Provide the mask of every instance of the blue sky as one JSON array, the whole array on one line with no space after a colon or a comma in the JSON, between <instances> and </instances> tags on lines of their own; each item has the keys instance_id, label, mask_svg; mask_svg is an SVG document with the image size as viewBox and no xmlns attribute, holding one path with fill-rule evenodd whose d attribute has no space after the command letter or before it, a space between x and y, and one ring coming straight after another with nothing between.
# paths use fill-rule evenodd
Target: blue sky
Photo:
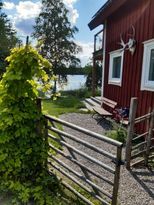
<instances>
[{"instance_id":1,"label":"blue sky","mask_svg":"<svg viewBox=\"0 0 154 205\"><path fill-rule=\"evenodd\" d=\"M93 31L90 31L87 24L89 23L92 17L96 12L106 1L107 0L63 0L69 11L70 11L69 18L72 24L78 27L79 31L75 36L75 40L82 48L83 52L77 55L81 59L82 65L86 64L89 60L93 51L93 38L95 33L101 29L101 27L98 28ZM40 11L41 5L41 0L4 0L4 10L5 12L11 20L18 33L19 36L23 36L30 35L32 31L32 25L34 25L35 21L35 17L37 17Z\"/></svg>"}]
</instances>

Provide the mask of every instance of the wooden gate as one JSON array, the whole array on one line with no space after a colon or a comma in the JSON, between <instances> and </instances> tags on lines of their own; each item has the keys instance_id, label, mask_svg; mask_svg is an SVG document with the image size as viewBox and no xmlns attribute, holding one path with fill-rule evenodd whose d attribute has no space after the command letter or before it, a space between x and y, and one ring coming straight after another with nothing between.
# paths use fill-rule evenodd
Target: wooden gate
<instances>
[{"instance_id":1,"label":"wooden gate","mask_svg":"<svg viewBox=\"0 0 154 205\"><path fill-rule=\"evenodd\" d=\"M50 116L45 116L47 121L48 139L50 148L48 160L48 168L51 173L55 172L57 176L62 179L62 184L68 189L75 194L87 204L91 205L96 204L95 201L99 201L99 205L100 204L110 205L108 204L117 205L117 197L119 185L120 169L122 162L121 157L122 147L122 143L108 138L99 134L93 132L75 125L54 117ZM90 138L96 139L100 142L107 143L115 148L115 154L112 154L111 151L106 151L90 143L85 140L81 139L81 134L87 135ZM90 150L96 153L96 155L99 155L99 159L93 155L87 154L87 150ZM65 128L73 130L73 135L65 131ZM76 143L81 146L74 147L71 142ZM108 161L104 162L105 157ZM82 150L79 149L82 145Z\"/></svg>"},{"instance_id":2,"label":"wooden gate","mask_svg":"<svg viewBox=\"0 0 154 205\"><path fill-rule=\"evenodd\" d=\"M141 163L144 163L145 166L147 166L150 159L153 158L154 158L154 111L147 114L143 116L136 118L137 102L137 98L132 98L131 101L130 109L129 122L127 137L126 148L126 158L125 156L126 162L126 168L129 169L130 169L131 166L133 166L137 165ZM147 131L143 133L138 135L135 131L136 130L134 128L137 124L145 122L146 122L147 126Z\"/></svg>"}]
</instances>

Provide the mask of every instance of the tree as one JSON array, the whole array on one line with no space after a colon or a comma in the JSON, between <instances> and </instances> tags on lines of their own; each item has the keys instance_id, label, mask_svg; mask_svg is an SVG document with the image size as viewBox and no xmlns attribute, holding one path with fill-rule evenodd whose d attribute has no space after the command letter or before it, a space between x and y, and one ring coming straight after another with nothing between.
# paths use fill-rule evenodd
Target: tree
<instances>
[{"instance_id":1,"label":"tree","mask_svg":"<svg viewBox=\"0 0 154 205\"><path fill-rule=\"evenodd\" d=\"M16 36L16 33L14 29L13 29L9 19L8 19L6 14L3 12L2 11L2 7L3 5L1 1L0 2L0 79L5 70L6 66L5 58L10 54L10 49L14 47L19 41Z\"/></svg>"},{"instance_id":2,"label":"tree","mask_svg":"<svg viewBox=\"0 0 154 205\"><path fill-rule=\"evenodd\" d=\"M92 87L92 70L93 66L91 64L87 64L83 69L85 73L86 77L87 75L86 82L86 88L87 86L90 90ZM96 87L99 88L101 87L102 83L102 68L101 64L97 63L96 66Z\"/></svg>"},{"instance_id":3,"label":"tree","mask_svg":"<svg viewBox=\"0 0 154 205\"><path fill-rule=\"evenodd\" d=\"M63 68L64 67L69 67L69 65L75 65L79 63L79 59L75 57L75 53L76 55L78 53L80 48L76 45L74 41L73 42L74 34L79 30L75 27L72 27L71 24L68 19L68 11L65 6L62 0L42 0L42 10L39 16L36 20L36 25L34 26L34 30L33 37L34 37L43 42L41 46L41 54L49 60L53 66L53 70L54 74L57 74L59 69Z\"/></svg>"}]
</instances>

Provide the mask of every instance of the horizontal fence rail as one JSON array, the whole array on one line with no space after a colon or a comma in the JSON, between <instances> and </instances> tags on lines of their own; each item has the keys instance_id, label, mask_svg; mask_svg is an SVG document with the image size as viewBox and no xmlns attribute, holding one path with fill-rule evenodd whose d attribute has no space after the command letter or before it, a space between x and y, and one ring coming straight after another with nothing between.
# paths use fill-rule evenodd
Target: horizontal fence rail
<instances>
[{"instance_id":1,"label":"horizontal fence rail","mask_svg":"<svg viewBox=\"0 0 154 205\"><path fill-rule=\"evenodd\" d=\"M130 169L131 166L136 166L141 163L144 163L147 167L148 163L150 157L153 156L154 151L153 147L154 125L154 111L144 115L137 118L134 117L136 117L137 103L137 98L132 98L131 100L130 109L129 122L127 138L126 149L126 165L127 169ZM147 131L138 135L134 133L136 123L137 124L142 123L145 122L147 123Z\"/></svg>"},{"instance_id":2,"label":"horizontal fence rail","mask_svg":"<svg viewBox=\"0 0 154 205\"><path fill-rule=\"evenodd\" d=\"M51 121L57 122L63 125L71 128L75 130L79 131L92 137L94 137L108 143L117 147L121 147L124 145L118 141L112 139L96 133L86 129L73 124L57 118L52 116L46 115L45 114L45 118Z\"/></svg>"},{"instance_id":3,"label":"horizontal fence rail","mask_svg":"<svg viewBox=\"0 0 154 205\"><path fill-rule=\"evenodd\" d=\"M152 112L145 115L135 119L135 124L138 123L142 123L140 122L146 121L148 126L147 126L148 128L147 129L148 131L141 134L136 137L133 138L133 142L131 151L132 153L131 160L134 160L135 158L135 162L132 163L132 166L138 165L139 164L143 162L144 162L145 165L148 165L148 160L151 155L152 155L154 150L153 151L152 141L152 137L154 133L153 134L154 120L154 116L153 112ZM137 159L139 160L136 160Z\"/></svg>"},{"instance_id":4,"label":"horizontal fence rail","mask_svg":"<svg viewBox=\"0 0 154 205\"><path fill-rule=\"evenodd\" d=\"M135 124L140 123L144 121L145 121L151 117L151 113L149 113L145 115L137 118L135 120Z\"/></svg>"},{"instance_id":5,"label":"horizontal fence rail","mask_svg":"<svg viewBox=\"0 0 154 205\"><path fill-rule=\"evenodd\" d=\"M58 139L55 137L49 134L48 136L52 139L58 142L62 145L68 148L78 154L90 161L100 166L106 170L113 174L115 174L115 170L112 168L106 165L100 161L90 156L89 156L83 152L77 149L65 142L59 139Z\"/></svg>"},{"instance_id":6,"label":"horizontal fence rail","mask_svg":"<svg viewBox=\"0 0 154 205\"><path fill-rule=\"evenodd\" d=\"M99 201L101 204L110 205L117 205L117 197L119 185L120 170L120 166L122 163L121 157L122 149L123 144L114 140L108 138L104 136L93 132L86 129L65 121L52 116L46 115L47 125L49 146L51 150L49 151L48 160L49 173L52 173L53 168L57 174L62 178L62 184L87 204L95 204L94 199ZM111 145L115 148L115 154L112 154L108 151L106 151L80 138L80 134L84 134L88 136L99 140L102 142L107 143ZM102 173L97 172L92 167L85 165L83 160L85 160L89 163L91 163L96 167L101 168ZM99 159L86 153L87 149L91 150L101 156L102 160ZM88 193L90 197L87 198L86 196L76 189L76 186L80 187L83 190ZM76 147L71 144L69 140L83 146L85 151L81 150L80 147ZM73 130L75 134L70 134L69 131L65 132L65 127ZM103 161L104 157L109 160L109 164ZM59 129L59 125L64 126L64 130ZM103 186L95 181L102 181ZM78 169L74 169L74 166L71 166L72 162ZM105 177L107 172L110 177ZM73 186L70 182L74 182ZM108 188L104 188L106 185ZM58 145L56 147L55 143ZM56 153L56 155L52 153Z\"/></svg>"},{"instance_id":7,"label":"horizontal fence rail","mask_svg":"<svg viewBox=\"0 0 154 205\"><path fill-rule=\"evenodd\" d=\"M95 146L87 142L85 142L85 141L78 138L72 135L68 134L65 132L59 130L53 127L49 126L48 125L48 129L55 132L55 133L60 134L77 142L82 144L91 149L98 152L99 153L105 156L111 158L109 159L115 160L116 158L116 156L111 154L112 153L109 153L99 148L98 148Z\"/></svg>"}]
</instances>

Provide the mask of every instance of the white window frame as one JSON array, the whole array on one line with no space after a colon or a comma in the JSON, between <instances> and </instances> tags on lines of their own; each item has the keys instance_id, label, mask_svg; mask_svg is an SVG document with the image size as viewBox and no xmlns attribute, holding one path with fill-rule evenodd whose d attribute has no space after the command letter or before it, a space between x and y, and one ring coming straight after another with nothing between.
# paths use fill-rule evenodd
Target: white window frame
<instances>
[{"instance_id":1,"label":"white window frame","mask_svg":"<svg viewBox=\"0 0 154 205\"><path fill-rule=\"evenodd\" d=\"M144 46L143 63L142 66L142 73L141 86L141 90L143 90L154 91L154 81L150 81L148 80L149 76L150 64L151 50L154 49L154 39L153 39L143 42Z\"/></svg>"},{"instance_id":2,"label":"white window frame","mask_svg":"<svg viewBox=\"0 0 154 205\"><path fill-rule=\"evenodd\" d=\"M118 49L120 50L117 50L110 52L110 56L109 69L109 75L108 84L112 84L114 85L121 86L122 84L122 80L123 66L124 54L124 50ZM113 67L113 59L116 57L121 57L121 61L120 74L120 78L114 78L112 77Z\"/></svg>"}]
</instances>

